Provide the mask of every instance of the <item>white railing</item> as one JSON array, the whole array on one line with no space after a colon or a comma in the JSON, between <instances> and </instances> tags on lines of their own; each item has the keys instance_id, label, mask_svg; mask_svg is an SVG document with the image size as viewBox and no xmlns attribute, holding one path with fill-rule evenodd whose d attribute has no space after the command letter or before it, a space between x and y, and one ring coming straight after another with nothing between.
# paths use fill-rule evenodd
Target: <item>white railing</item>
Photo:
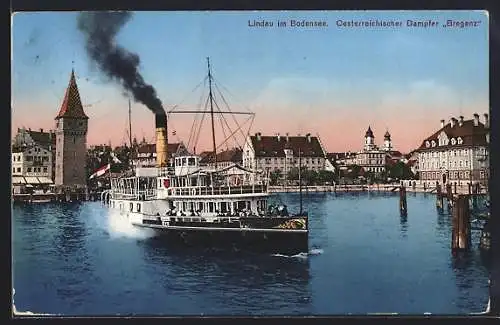
<instances>
[{"instance_id":1,"label":"white railing","mask_svg":"<svg viewBox=\"0 0 500 325\"><path fill-rule=\"evenodd\" d=\"M203 186L193 187L172 187L168 188L170 196L196 196L219 195L226 195L249 194L260 194L267 193L267 185L242 185L240 186L230 186L208 187Z\"/></svg>"},{"instance_id":2,"label":"white railing","mask_svg":"<svg viewBox=\"0 0 500 325\"><path fill-rule=\"evenodd\" d=\"M137 191L133 189L127 189L120 188L116 189L111 189L112 197L118 199L142 200L147 200L156 199L157 195L157 191L156 189L152 189L140 190Z\"/></svg>"}]
</instances>

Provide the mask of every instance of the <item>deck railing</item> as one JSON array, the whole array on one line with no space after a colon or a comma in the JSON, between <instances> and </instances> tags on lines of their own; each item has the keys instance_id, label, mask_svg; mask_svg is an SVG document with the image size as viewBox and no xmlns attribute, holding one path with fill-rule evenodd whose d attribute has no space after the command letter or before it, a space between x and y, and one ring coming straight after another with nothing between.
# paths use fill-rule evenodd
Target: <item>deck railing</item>
<instances>
[{"instance_id":1,"label":"deck railing","mask_svg":"<svg viewBox=\"0 0 500 325\"><path fill-rule=\"evenodd\" d=\"M156 189L152 189L142 190L137 191L134 189L124 189L121 188L117 189L112 189L111 192L112 197L116 199L142 200L149 200L154 199L157 197L157 193Z\"/></svg>"},{"instance_id":2,"label":"deck railing","mask_svg":"<svg viewBox=\"0 0 500 325\"><path fill-rule=\"evenodd\" d=\"M174 197L179 196L190 196L194 197L199 196L234 195L239 194L258 194L267 193L267 185L243 185L241 186L230 186L208 187L171 187L168 189L169 195ZM149 200L157 198L157 190L153 189L137 190L133 188L123 188L119 187L111 189L111 194L113 198L119 199L142 200Z\"/></svg>"},{"instance_id":3,"label":"deck railing","mask_svg":"<svg viewBox=\"0 0 500 325\"><path fill-rule=\"evenodd\" d=\"M208 187L173 187L169 188L171 196L200 196L241 194L254 194L267 193L267 185L245 185L243 186L230 186Z\"/></svg>"}]
</instances>

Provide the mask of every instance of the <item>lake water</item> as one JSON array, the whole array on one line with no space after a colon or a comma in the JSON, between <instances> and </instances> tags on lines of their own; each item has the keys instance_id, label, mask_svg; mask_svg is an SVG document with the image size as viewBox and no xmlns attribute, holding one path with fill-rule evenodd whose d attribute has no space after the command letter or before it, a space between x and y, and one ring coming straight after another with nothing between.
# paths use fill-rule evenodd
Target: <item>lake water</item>
<instances>
[{"instance_id":1,"label":"lake water","mask_svg":"<svg viewBox=\"0 0 500 325\"><path fill-rule=\"evenodd\" d=\"M473 249L468 253L453 258L450 250L451 238L451 216L446 212L441 214L436 211L434 196L408 192L408 217L402 219L398 212L398 193L315 193L304 196L304 206L310 215L310 251L292 257L277 255L254 255L235 252L218 252L168 247L148 229L138 229L121 222L99 202L13 206L12 226L14 299L17 310L68 315L114 315L118 314L165 315L336 315L387 312L406 314L460 314L484 311L488 300L488 270L477 247L479 233L474 232ZM298 194L279 194L275 200L285 202L292 212L298 205Z\"/></svg>"}]
</instances>

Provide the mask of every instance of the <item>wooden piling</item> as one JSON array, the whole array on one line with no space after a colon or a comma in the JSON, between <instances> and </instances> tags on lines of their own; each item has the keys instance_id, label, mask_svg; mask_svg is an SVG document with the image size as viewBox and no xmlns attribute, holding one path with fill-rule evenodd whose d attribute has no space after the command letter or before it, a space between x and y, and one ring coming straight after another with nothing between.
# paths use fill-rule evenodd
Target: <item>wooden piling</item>
<instances>
[{"instance_id":1,"label":"wooden piling","mask_svg":"<svg viewBox=\"0 0 500 325\"><path fill-rule=\"evenodd\" d=\"M403 186L405 185L401 185L399 190L400 196L399 204L400 210L400 214L406 216L407 214L407 203L406 192L406 188Z\"/></svg>"},{"instance_id":2,"label":"wooden piling","mask_svg":"<svg viewBox=\"0 0 500 325\"><path fill-rule=\"evenodd\" d=\"M486 252L490 250L491 246L491 235L489 223L489 220L487 220L484 225L483 229L481 230L481 234L479 246L481 250Z\"/></svg>"},{"instance_id":3,"label":"wooden piling","mask_svg":"<svg viewBox=\"0 0 500 325\"><path fill-rule=\"evenodd\" d=\"M472 194L472 184L470 181L468 184L468 194Z\"/></svg>"},{"instance_id":4,"label":"wooden piling","mask_svg":"<svg viewBox=\"0 0 500 325\"><path fill-rule=\"evenodd\" d=\"M423 185L423 189L425 193L426 191L426 184L424 181Z\"/></svg>"},{"instance_id":5,"label":"wooden piling","mask_svg":"<svg viewBox=\"0 0 500 325\"><path fill-rule=\"evenodd\" d=\"M438 182L436 185L436 206L437 208L442 210L443 208L443 195L441 190L441 186Z\"/></svg>"},{"instance_id":6,"label":"wooden piling","mask_svg":"<svg viewBox=\"0 0 500 325\"><path fill-rule=\"evenodd\" d=\"M468 201L468 197L463 195L459 195L455 198L452 210L453 214L452 225L452 252L469 250L471 243L471 237L470 214Z\"/></svg>"},{"instance_id":7,"label":"wooden piling","mask_svg":"<svg viewBox=\"0 0 500 325\"><path fill-rule=\"evenodd\" d=\"M453 193L456 194L457 194L457 182L455 182L454 185L454 189Z\"/></svg>"},{"instance_id":8,"label":"wooden piling","mask_svg":"<svg viewBox=\"0 0 500 325\"><path fill-rule=\"evenodd\" d=\"M446 194L448 206L448 209L451 209L453 204L453 198L452 187L450 183L449 182L446 186Z\"/></svg>"},{"instance_id":9,"label":"wooden piling","mask_svg":"<svg viewBox=\"0 0 500 325\"><path fill-rule=\"evenodd\" d=\"M473 209L477 209L477 201L478 197L479 189L478 183L476 183L475 185L474 183L473 190L472 201Z\"/></svg>"}]
</instances>

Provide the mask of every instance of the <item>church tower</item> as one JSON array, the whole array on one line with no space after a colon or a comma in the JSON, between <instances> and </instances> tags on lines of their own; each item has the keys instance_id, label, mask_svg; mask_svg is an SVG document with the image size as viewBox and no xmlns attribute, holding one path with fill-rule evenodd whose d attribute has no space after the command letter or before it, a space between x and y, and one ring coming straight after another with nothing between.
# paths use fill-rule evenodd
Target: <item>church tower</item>
<instances>
[{"instance_id":1,"label":"church tower","mask_svg":"<svg viewBox=\"0 0 500 325\"><path fill-rule=\"evenodd\" d=\"M56 148L55 171L55 185L84 187L87 183L86 170L88 115L84 112L75 77L74 70L72 70L69 82L62 105L58 114L55 118L56 122Z\"/></svg>"},{"instance_id":2,"label":"church tower","mask_svg":"<svg viewBox=\"0 0 500 325\"><path fill-rule=\"evenodd\" d=\"M393 148L392 147L391 136L388 130L387 130L384 136L384 150L387 151L392 151Z\"/></svg>"},{"instance_id":3,"label":"church tower","mask_svg":"<svg viewBox=\"0 0 500 325\"><path fill-rule=\"evenodd\" d=\"M375 148L374 140L374 136L370 126L369 125L368 129L365 134L365 139L364 150L367 151L374 150Z\"/></svg>"}]
</instances>

